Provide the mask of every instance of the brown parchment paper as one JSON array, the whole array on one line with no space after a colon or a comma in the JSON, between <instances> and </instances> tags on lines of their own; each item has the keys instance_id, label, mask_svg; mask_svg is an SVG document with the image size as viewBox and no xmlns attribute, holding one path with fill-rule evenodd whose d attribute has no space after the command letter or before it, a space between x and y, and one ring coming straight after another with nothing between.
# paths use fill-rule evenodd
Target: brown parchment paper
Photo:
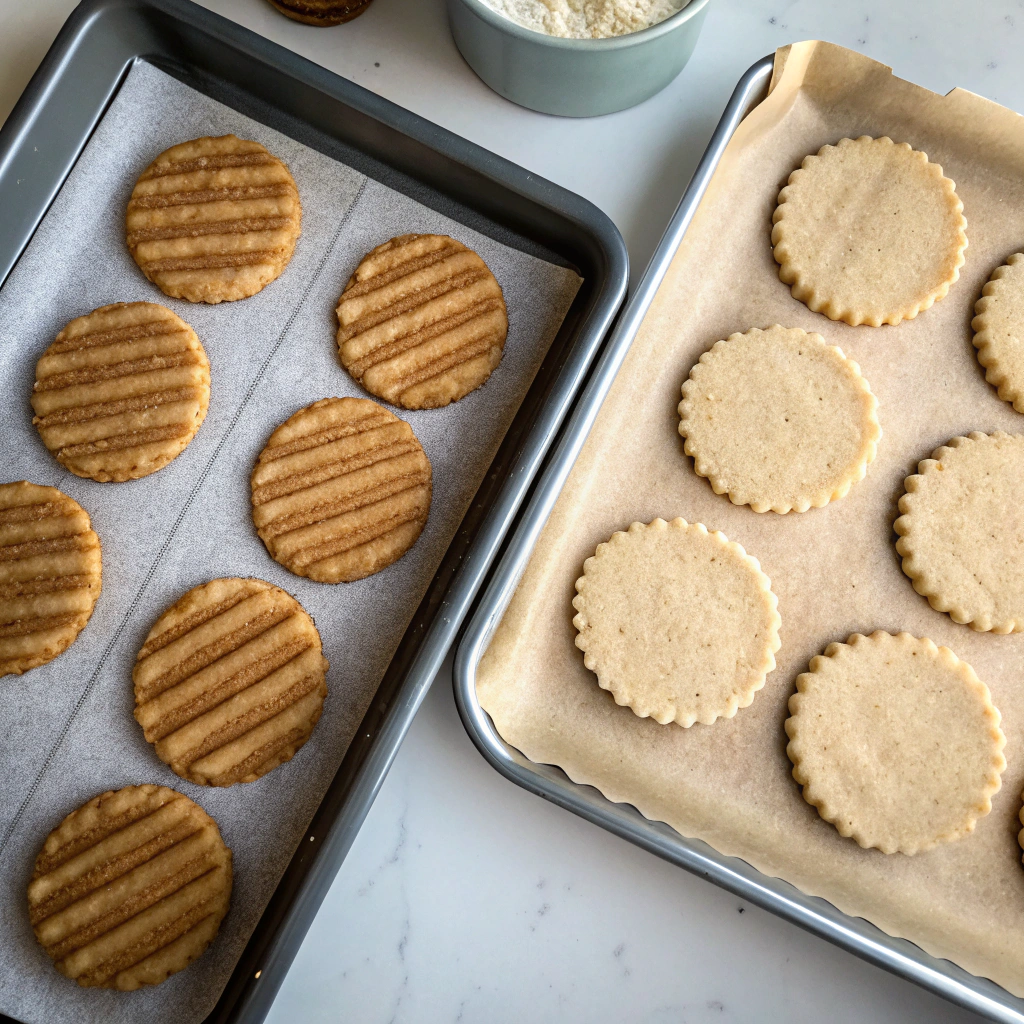
<instances>
[{"instance_id":1,"label":"brown parchment paper","mask_svg":"<svg viewBox=\"0 0 1024 1024\"><path fill-rule=\"evenodd\" d=\"M930 608L901 571L892 528L905 477L941 443L972 430L1024 432L1024 420L987 385L972 348L970 324L976 299L992 270L1024 245L1024 118L962 89L943 97L893 77L889 68L834 45L807 41L779 51L770 96L739 126L603 407L479 669L478 694L502 736L536 762L559 764L571 778L756 866L963 967L1024 996L1024 872L1016 836L1024 775L1024 635L978 634ZM991 812L968 838L913 857L863 850L817 816L791 777L783 726L796 675L830 642L877 629L929 637L974 665L1002 713L1008 765ZM765 688L734 719L685 729L638 718L600 689L574 645L572 596L584 559L614 531L657 516L698 521L723 532L759 559L779 599L782 646ZM680 385L702 352L730 333L777 323L820 333L858 362L878 399L883 435L867 477L836 503L800 514L757 513L731 504L694 473L677 431ZM805 155L843 137L886 135L925 151L956 183L969 225L966 264L946 299L898 327L848 327L807 310L779 280L770 245L771 218L779 190Z\"/></svg>"}]
</instances>

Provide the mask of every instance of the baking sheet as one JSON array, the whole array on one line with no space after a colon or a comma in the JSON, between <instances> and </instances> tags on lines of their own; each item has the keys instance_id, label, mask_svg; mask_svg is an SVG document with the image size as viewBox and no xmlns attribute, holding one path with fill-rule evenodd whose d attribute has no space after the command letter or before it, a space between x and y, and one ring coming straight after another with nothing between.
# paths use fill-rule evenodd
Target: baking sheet
<instances>
[{"instance_id":1,"label":"baking sheet","mask_svg":"<svg viewBox=\"0 0 1024 1024\"><path fill-rule=\"evenodd\" d=\"M0 1011L29 1022L200 1020L211 1010L332 777L422 596L580 285L578 275L492 240L218 103L145 63L136 63L18 265L0 293L0 377L4 384L0 478L57 485L87 508L103 545L105 583L94 616L71 649L46 667L0 681L0 875ZM485 386L447 409L400 414L411 423L433 464L434 493L429 521L419 541L401 561L367 580L340 586L316 584L293 575L270 559L252 527L248 480L254 461L274 426L321 396L363 394L336 361L334 305L355 264L370 248L395 235L409 231L449 233L480 253L503 286L511 324L503 361ZM172 786L196 800L216 819L235 859L233 904L214 945L195 964L156 988L130 994L80 989L55 971L29 929L24 894L38 847L62 817L96 793L144 781ZM324 714L310 740L291 762L255 783L219 790L187 784L156 758L133 718L131 671L137 650L158 614L188 589L218 575L263 577L294 594L316 620L331 665ZM104 303L145 299L166 304L197 329L211 361L212 395L206 423L184 453L159 473L129 484L99 484L71 476L45 451L32 424L29 403L36 359L67 320ZM229 132L258 140L289 164L303 200L303 235L283 276L251 299L209 307L168 299L141 276L123 243L124 209L136 178L154 156L176 141Z\"/></svg>"},{"instance_id":2,"label":"baking sheet","mask_svg":"<svg viewBox=\"0 0 1024 1024\"><path fill-rule=\"evenodd\" d=\"M1024 122L1017 114L959 89L944 98L893 77L887 67L831 44L810 42L779 51L771 93L736 132L541 536L520 585L478 669L478 697L504 739L536 762L558 764L571 777L750 864L921 946L1024 996L1024 878L1016 836L1024 775L1024 636L979 635L931 609L902 573L892 530L904 477L948 438L974 430L1024 432L1024 421L985 381L971 342L972 308L993 268L1024 247ZM991 689L1008 739L1002 789L971 837L910 858L863 850L820 819L791 778L783 726L796 675L830 642L878 628L930 637L968 660ZM782 646L766 686L736 718L686 730L639 719L598 687L574 645L572 595L585 558L614 531L636 520L680 516L720 529L759 559L779 598ZM777 323L816 331L858 361L878 398L883 437L866 479L826 508L782 516L734 506L694 473L677 431L679 388L699 354L730 333ZM860 134L887 135L926 151L955 181L965 207L970 242L960 280L934 308L896 327L852 328L809 312L779 280L770 245L771 217L779 190L803 157L823 145Z\"/></svg>"}]
</instances>

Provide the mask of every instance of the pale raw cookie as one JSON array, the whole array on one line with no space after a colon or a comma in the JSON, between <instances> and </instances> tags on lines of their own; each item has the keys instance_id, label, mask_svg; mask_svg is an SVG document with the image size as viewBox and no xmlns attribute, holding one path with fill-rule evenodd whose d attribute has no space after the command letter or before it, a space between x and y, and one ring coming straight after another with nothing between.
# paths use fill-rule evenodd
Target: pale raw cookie
<instances>
[{"instance_id":1,"label":"pale raw cookie","mask_svg":"<svg viewBox=\"0 0 1024 1024\"><path fill-rule=\"evenodd\" d=\"M48 836L36 860L28 892L29 917L36 936L61 973L81 985L129 991L160 983L195 960L212 942L228 909L232 885L232 856L212 818L189 798L167 787L146 784L100 794L67 816Z\"/></svg>"},{"instance_id":2,"label":"pale raw cookie","mask_svg":"<svg viewBox=\"0 0 1024 1024\"><path fill-rule=\"evenodd\" d=\"M132 675L136 700L135 717L158 756L183 778L197 784L223 787L256 780L292 758L308 739L321 714L327 691L325 674L329 666L322 654L321 639L313 621L295 597L260 579L223 578L191 589L157 619L139 652Z\"/></svg>"},{"instance_id":3,"label":"pale raw cookie","mask_svg":"<svg viewBox=\"0 0 1024 1024\"><path fill-rule=\"evenodd\" d=\"M905 478L905 493L898 502L901 515L894 524L903 569L917 591L938 611L945 612L955 621L982 632L1008 633L1024 631L1024 436L973 432L967 437L957 437L933 452L932 457L919 463L917 474Z\"/></svg>"},{"instance_id":4,"label":"pale raw cookie","mask_svg":"<svg viewBox=\"0 0 1024 1024\"><path fill-rule=\"evenodd\" d=\"M101 592L102 560L100 539L92 529L89 515L75 500L55 488L22 481L0 485L0 676L21 673L50 661L72 644L88 621Z\"/></svg>"},{"instance_id":5,"label":"pale raw cookie","mask_svg":"<svg viewBox=\"0 0 1024 1024\"><path fill-rule=\"evenodd\" d=\"M403 555L416 542L428 518L432 493L431 463L409 424L371 400L347 397L323 399L295 413L272 433L251 475L251 495L255 528L273 558L296 574L324 583L353 582L382 570Z\"/></svg>"},{"instance_id":6,"label":"pale raw cookie","mask_svg":"<svg viewBox=\"0 0 1024 1024\"><path fill-rule=\"evenodd\" d=\"M905 143L895 144L889 139L864 136L821 147L817 155L808 155L780 192L771 237L780 278L809 309L852 325L879 326L913 318L945 295L957 279L967 245L966 222L954 183L942 175L942 168Z\"/></svg>"},{"instance_id":7,"label":"pale raw cookie","mask_svg":"<svg viewBox=\"0 0 1024 1024\"><path fill-rule=\"evenodd\" d=\"M1000 399L1012 403L1015 410L1024 414L1024 252L1009 256L1005 265L998 267L992 274L975 306L976 315L971 323L975 334L973 340L980 364L986 368L986 380L996 388Z\"/></svg>"},{"instance_id":8,"label":"pale raw cookie","mask_svg":"<svg viewBox=\"0 0 1024 1024\"><path fill-rule=\"evenodd\" d=\"M969 666L948 649L903 632L896 636L878 630L868 637L853 633L846 643L832 643L810 662L809 671L798 676L785 727L790 741L786 748L805 799L844 836L853 838L863 847L912 855L971 833L978 818L988 814L1006 764L1002 751L1006 742L988 689Z\"/></svg>"},{"instance_id":9,"label":"pale raw cookie","mask_svg":"<svg viewBox=\"0 0 1024 1024\"><path fill-rule=\"evenodd\" d=\"M192 328L166 307L146 301L107 305L67 323L37 363L36 380L31 400L35 415L33 421L46 447L74 474L101 482L133 480L157 471L179 455L197 433L207 413L210 394L210 366L205 350Z\"/></svg>"},{"instance_id":10,"label":"pale raw cookie","mask_svg":"<svg viewBox=\"0 0 1024 1024\"><path fill-rule=\"evenodd\" d=\"M802 512L843 497L854 483L862 479L875 454L881 431L876 415L877 401L857 364L817 335L776 325L766 330L754 329L718 342L702 355L682 387L679 432L685 439L684 451L694 459L695 472L708 479L717 494L727 494L735 505L749 505L755 512Z\"/></svg>"},{"instance_id":11,"label":"pale raw cookie","mask_svg":"<svg viewBox=\"0 0 1024 1024\"><path fill-rule=\"evenodd\" d=\"M286 165L258 143L227 135L201 138L176 145L161 153L140 176L128 205L126 223L128 249L146 277L168 295L194 302L218 303L252 296L280 275L292 257L301 229L301 204L297 187Z\"/></svg>"},{"instance_id":12,"label":"pale raw cookie","mask_svg":"<svg viewBox=\"0 0 1024 1024\"><path fill-rule=\"evenodd\" d=\"M347 371L370 393L405 409L437 408L458 400L485 383L501 360L508 329L507 313L501 287L480 256L449 236L409 234L395 238L373 249L359 264L344 289L337 307L339 356Z\"/></svg>"},{"instance_id":13,"label":"pale raw cookie","mask_svg":"<svg viewBox=\"0 0 1024 1024\"><path fill-rule=\"evenodd\" d=\"M584 662L619 705L629 706L639 717L651 717L663 725L674 721L684 727L735 716L737 709L749 706L775 664L774 653L780 648L777 598L756 560L722 534L678 518L668 523L659 518L647 525L635 521L626 532L617 532L584 562L584 574L576 583L576 644L584 653Z\"/></svg>"}]
</instances>

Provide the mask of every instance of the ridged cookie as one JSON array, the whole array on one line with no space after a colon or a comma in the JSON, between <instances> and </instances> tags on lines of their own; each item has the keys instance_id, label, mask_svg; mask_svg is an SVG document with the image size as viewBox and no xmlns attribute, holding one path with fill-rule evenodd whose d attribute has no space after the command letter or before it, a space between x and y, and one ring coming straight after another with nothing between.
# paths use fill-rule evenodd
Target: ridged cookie
<instances>
[{"instance_id":1,"label":"ridged cookie","mask_svg":"<svg viewBox=\"0 0 1024 1024\"><path fill-rule=\"evenodd\" d=\"M969 665L929 640L877 631L868 637L854 633L845 644L832 642L797 679L797 692L789 699L788 753L805 799L844 836L888 854L899 852L912 855L973 832L977 819L989 813L1006 762L1002 752L1006 742L988 690Z\"/></svg>"},{"instance_id":2,"label":"ridged cookie","mask_svg":"<svg viewBox=\"0 0 1024 1024\"><path fill-rule=\"evenodd\" d=\"M272 557L294 573L323 583L352 582L380 571L400 557L416 542L428 518L432 489L431 464L409 424L369 399L327 398L297 412L273 432L251 476L251 492L255 527Z\"/></svg>"},{"instance_id":3,"label":"ridged cookie","mask_svg":"<svg viewBox=\"0 0 1024 1024\"><path fill-rule=\"evenodd\" d=\"M721 340L701 356L682 386L679 432L685 439L684 452L693 458L697 474L708 479L717 494L727 494L734 504L750 506L755 512L802 512L843 497L854 483L862 479L875 454L881 431L876 414L877 402L857 363L847 358L839 347L827 345L819 335L776 325L764 331L756 329Z\"/></svg>"},{"instance_id":4,"label":"ridged cookie","mask_svg":"<svg viewBox=\"0 0 1024 1024\"><path fill-rule=\"evenodd\" d=\"M0 485L0 675L17 674L47 663L67 648L87 624L101 590L101 546L87 513L76 501L54 488L23 482Z\"/></svg>"},{"instance_id":5,"label":"ridged cookie","mask_svg":"<svg viewBox=\"0 0 1024 1024\"><path fill-rule=\"evenodd\" d=\"M156 471L178 456L199 430L207 412L210 393L210 369L206 352L192 328L164 306L146 302L108 304L70 322L38 361L32 400L35 424L45 445L70 472L102 482L135 479Z\"/></svg>"},{"instance_id":6,"label":"ridged cookie","mask_svg":"<svg viewBox=\"0 0 1024 1024\"><path fill-rule=\"evenodd\" d=\"M337 25L353 19L363 13L373 0L268 0L276 9L293 20L306 24L322 27Z\"/></svg>"},{"instance_id":7,"label":"ridged cookie","mask_svg":"<svg viewBox=\"0 0 1024 1024\"><path fill-rule=\"evenodd\" d=\"M218 579L191 590L159 617L138 654L133 674L136 702L135 716L158 756L183 778L200 785L226 786L255 780L293 757L309 737L323 710L328 663L322 654L320 637L309 615L293 597L261 579Z\"/></svg>"},{"instance_id":8,"label":"ridged cookie","mask_svg":"<svg viewBox=\"0 0 1024 1024\"><path fill-rule=\"evenodd\" d=\"M919 464L917 474L907 477L894 528L899 537L895 548L902 557L902 567L917 592L926 597L933 608L978 631L1005 633L1024 631L1024 544L1019 523L1024 501L1024 437L998 432L988 435L977 432L953 439Z\"/></svg>"},{"instance_id":9,"label":"ridged cookie","mask_svg":"<svg viewBox=\"0 0 1024 1024\"><path fill-rule=\"evenodd\" d=\"M888 138L861 137L822 147L816 155L807 156L779 194L771 238L781 280L791 286L793 296L815 311L852 325L895 324L914 317L947 294L951 284L957 280L967 244L966 223L954 183L942 175L942 168L905 143L895 144Z\"/></svg>"},{"instance_id":10,"label":"ridged cookie","mask_svg":"<svg viewBox=\"0 0 1024 1024\"><path fill-rule=\"evenodd\" d=\"M259 143L230 136L206 137L179 144L160 154L141 175L129 201L126 224L128 248L143 273L167 295L195 302L217 303L249 297L277 278L291 259L301 228L301 205L298 190L288 168Z\"/></svg>"},{"instance_id":11,"label":"ridged cookie","mask_svg":"<svg viewBox=\"0 0 1024 1024\"><path fill-rule=\"evenodd\" d=\"M372 250L361 262L344 289L337 308L339 327L337 341L342 365L372 394L407 409L437 408L458 400L484 383L501 360L508 329L507 314L501 288L480 256L449 236L411 234L398 237Z\"/></svg>"},{"instance_id":12,"label":"ridged cookie","mask_svg":"<svg viewBox=\"0 0 1024 1024\"><path fill-rule=\"evenodd\" d=\"M28 891L29 916L35 935L60 972L84 987L101 987L128 991L160 983L195 960L213 940L228 909L232 884L232 858L214 821L190 799L167 787L140 785L101 794L67 816L47 838L37 858Z\"/></svg>"},{"instance_id":13,"label":"ridged cookie","mask_svg":"<svg viewBox=\"0 0 1024 1024\"><path fill-rule=\"evenodd\" d=\"M675 722L684 727L735 716L737 709L749 706L775 664L774 653L780 648L777 599L757 561L722 534L678 518L670 522L633 523L627 532L617 532L584 562L584 574L576 583L576 644L584 653L584 662L619 705L627 705L640 717L651 717L661 724Z\"/></svg>"},{"instance_id":14,"label":"ridged cookie","mask_svg":"<svg viewBox=\"0 0 1024 1024\"><path fill-rule=\"evenodd\" d=\"M986 380L996 388L1000 399L1012 403L1015 410L1024 413L1024 253L1017 253L1010 256L1005 264L995 269L976 304L972 327L975 333L973 339L979 362L986 370Z\"/></svg>"}]
</instances>

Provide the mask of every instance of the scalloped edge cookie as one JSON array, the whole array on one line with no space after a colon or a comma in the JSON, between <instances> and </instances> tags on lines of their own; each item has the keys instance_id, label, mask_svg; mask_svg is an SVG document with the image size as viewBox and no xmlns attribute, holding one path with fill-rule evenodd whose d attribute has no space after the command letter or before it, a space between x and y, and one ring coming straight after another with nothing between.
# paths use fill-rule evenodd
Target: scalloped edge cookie
<instances>
[{"instance_id":1,"label":"scalloped edge cookie","mask_svg":"<svg viewBox=\"0 0 1024 1024\"><path fill-rule=\"evenodd\" d=\"M791 286L793 296L813 311L854 326L862 324L877 327L884 323L895 325L906 319L912 319L947 294L950 286L958 279L968 241L962 201L956 194L954 182L943 175L941 166L928 160L927 155L905 143L894 143L886 136L875 138L865 135L855 139L843 138L836 146L825 145L815 154L808 155L790 176L787 184L780 192L774 214L771 241L781 280ZM938 178L942 183L948 202L955 238L951 235L949 248L935 258L935 268L941 280L918 287L917 297L893 304L887 308L871 309L876 303L872 295L842 299L814 282L815 253L794 252L791 222L797 212L796 199L808 185L814 193L816 172L837 161L851 147L865 146L887 145L908 152L921 164L926 178ZM814 220L824 220L834 216L835 194L827 179L817 188L826 207ZM905 258L899 258L897 266L906 267Z\"/></svg>"},{"instance_id":2,"label":"scalloped edge cookie","mask_svg":"<svg viewBox=\"0 0 1024 1024\"><path fill-rule=\"evenodd\" d=\"M1012 404L1017 412L1024 413L1024 253L1016 253L1008 257L1005 263L994 270L975 306L976 316L972 319L973 340L979 362L986 370L986 381L996 388L999 399ZM1000 319L998 307L1001 295L1015 287L1023 309L1019 323L1020 347L1017 367L1007 365L1009 353L1007 347L1011 335L1012 315L1008 318L1005 311Z\"/></svg>"},{"instance_id":3,"label":"scalloped edge cookie","mask_svg":"<svg viewBox=\"0 0 1024 1024\"><path fill-rule=\"evenodd\" d=\"M790 716L784 725L788 737L787 754L793 765L792 776L803 788L803 798L844 837L853 838L861 847L877 849L886 854L899 853L912 855L963 837L974 830L976 822L991 811L991 798L1000 788L1006 761L1002 752L1007 741L1000 727L1001 715L992 702L990 692L968 663L961 660L950 650L926 638L917 638L905 632L895 635L879 630L867 636L854 632L845 643L830 643L823 654L810 659L809 670L796 677L797 692L789 698ZM917 837L906 826L909 816L906 805L892 807L888 831L877 822L859 823L849 816L855 809L830 804L821 781L821 764L818 772L805 770L809 759L808 744L815 747L815 741L801 729L800 714L827 670L847 661L847 672L842 681L848 684L850 679L850 660L855 668L858 654L865 645L877 647L889 645L889 658L901 647L905 651L912 647L911 655L929 654L947 669L953 671L980 700L981 715L991 727L991 769L976 794L964 795L963 823L938 834L923 827ZM859 671L863 681L877 685L877 699L891 703L891 692L886 681L870 663ZM838 789L862 793L872 780L858 778L839 781ZM901 718L908 733L918 730L911 712ZM893 736L890 749L899 747L899 736ZM820 712L812 720L812 729L821 719ZM871 752L859 750L855 753L867 758ZM936 748L944 752L944 747L937 736ZM885 725L892 725L893 717L888 716Z\"/></svg>"},{"instance_id":4,"label":"scalloped edge cookie","mask_svg":"<svg viewBox=\"0 0 1024 1024\"><path fill-rule=\"evenodd\" d=\"M901 514L894 524L894 530L899 537L895 546L902 559L902 571L910 578L916 592L926 598L933 609L947 614L957 623L969 626L976 631L1003 634L1024 631L1024 609L1011 617L996 617L983 610L974 611L944 594L944 583L939 569L921 564L918 552L914 550L914 516L921 513L921 509L915 509L923 482L933 474L945 471L944 461L952 454L972 444L1010 439L1021 443L1024 458L1024 436L998 431L988 434L975 431L965 437L958 436L936 449L930 458L920 461L917 472L904 480L905 494L900 498L898 507ZM1020 472L1024 473L1024 460Z\"/></svg>"},{"instance_id":5,"label":"scalloped edge cookie","mask_svg":"<svg viewBox=\"0 0 1024 1024\"><path fill-rule=\"evenodd\" d=\"M649 524L634 522L626 532L618 531L596 548L595 554L584 562L584 574L576 582L577 596L573 599L576 645L584 654L584 665L597 675L600 687L610 692L618 705L629 707L639 718L651 717L662 725L675 722L686 729L698 721L708 726L719 718L733 718L739 708L749 706L776 664L774 654L780 649L778 601L771 589L771 582L756 559L722 533L677 517L669 523L657 517ZM646 568L664 569L665 561L652 542L669 530L697 543L688 545L687 579L699 566L710 567L718 557L729 558L750 574L750 596L763 598L756 615L750 615L754 642L764 630L763 643L748 654L737 651L736 663L746 654L748 665L737 664L734 677L723 685L733 691L727 695L718 692L698 702L699 692L688 702L680 703L672 678L643 679L645 670L653 668L653 659L644 656L651 651L652 636L645 622L630 621L630 584L644 584L644 547L651 561ZM617 585L623 580L612 575L611 588L594 579L600 565L624 544L633 548L626 588ZM609 621L607 609L611 602L628 602L617 623ZM679 597L682 588L656 589L667 609L672 599ZM640 666L641 672L621 672L621 662ZM623 625L635 626L639 632L633 637L626 636ZM722 645L733 640L722 627ZM659 580L648 576L647 585L657 587ZM684 687L693 686L692 675L683 680ZM596 612L602 615L598 623L591 621ZM614 626L619 634L607 632Z\"/></svg>"},{"instance_id":6,"label":"scalloped edge cookie","mask_svg":"<svg viewBox=\"0 0 1024 1024\"><path fill-rule=\"evenodd\" d=\"M876 454L882 431L877 416L878 403L857 363L836 346L827 344L820 335L776 324L766 330L754 328L719 341L702 354L682 386L682 401L678 404L679 432L685 439L684 453L694 459L694 472L708 480L716 494L726 494L734 505L749 505L754 512L762 513L770 510L780 514L822 507L845 496L854 484L863 479ZM851 401L855 394L863 398L859 451L855 459L835 468L832 479L806 488L792 474L800 468L786 465L791 450L777 443L770 422L759 420L768 428L763 436L755 439L759 443L743 449L753 457L747 467L736 463L726 466L701 427L704 422L696 416L699 397L724 402L723 393L732 390L741 415L750 400L766 392L777 398L783 391L764 376L780 365L780 359L768 359L769 366L756 366L748 359L741 363L753 373L739 380L715 380L715 364L729 376L734 367L722 363L732 345L738 354L741 348L774 346L774 351L792 344L819 347L823 363L827 363L835 370L835 379L848 385ZM793 483L786 496L771 495L766 481L757 482L756 471L766 461L760 457L767 448L778 458L778 466ZM808 424L815 432L809 439L815 450L823 447L824 439L819 424ZM782 368L781 376L794 376ZM749 436L749 429L743 429L743 437ZM831 412L835 407L831 401L827 407Z\"/></svg>"}]
</instances>

